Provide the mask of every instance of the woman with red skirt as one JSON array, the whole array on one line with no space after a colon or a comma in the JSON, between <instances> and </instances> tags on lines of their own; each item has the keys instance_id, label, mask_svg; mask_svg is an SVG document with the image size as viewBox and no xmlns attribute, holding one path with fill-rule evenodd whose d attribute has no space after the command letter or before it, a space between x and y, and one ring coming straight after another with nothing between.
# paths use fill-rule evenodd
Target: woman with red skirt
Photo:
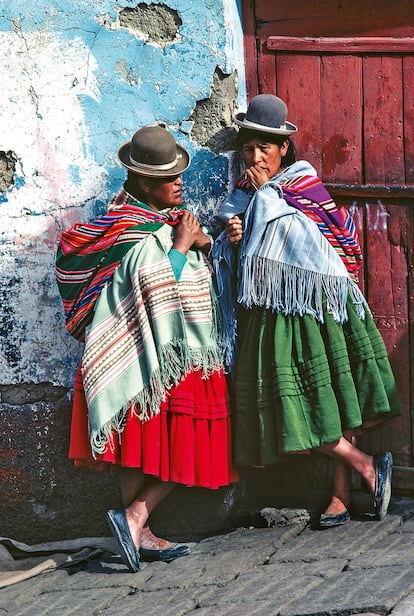
<instances>
[{"instance_id":1,"label":"woman with red skirt","mask_svg":"<svg viewBox=\"0 0 414 616\"><path fill-rule=\"evenodd\" d=\"M210 238L202 231L196 218L181 205L182 172L190 165L189 155L163 127L153 126L140 129L118 152L119 161L128 169L128 178L123 188L111 202L108 214L90 224L78 225L62 234L57 259L57 278L64 305L67 330L85 343L81 366L76 377L69 454L76 465L102 469L111 465L119 468L123 509L107 511L107 519L123 560L130 571L138 571L140 559L169 561L189 553L189 548L154 536L149 525L149 515L177 484L215 489L238 480L231 461L229 398L224 374L216 300L211 282L211 271L206 256L210 249Z\"/></svg>"}]
</instances>

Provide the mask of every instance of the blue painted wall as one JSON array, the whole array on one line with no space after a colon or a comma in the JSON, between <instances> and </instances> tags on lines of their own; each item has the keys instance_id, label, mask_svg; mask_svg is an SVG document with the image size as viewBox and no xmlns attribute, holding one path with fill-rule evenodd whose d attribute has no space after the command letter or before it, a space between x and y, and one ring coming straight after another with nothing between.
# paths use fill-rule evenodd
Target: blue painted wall
<instances>
[{"instance_id":1,"label":"blue painted wall","mask_svg":"<svg viewBox=\"0 0 414 616\"><path fill-rule=\"evenodd\" d=\"M3 334L0 344L0 385L46 382L71 387L81 347L64 332L61 305L54 279L54 257L60 231L79 220L85 220L103 211L111 194L120 187L125 173L116 160L117 149L142 125L163 121L191 154L194 162L185 176L186 203L202 216L211 216L227 189L230 169L228 156L215 154L192 139L190 117L198 101L209 98L216 68L229 75L237 71L239 102L243 103L245 95L240 7L238 0L173 0L142 2L97 0L39 1L12 0L0 6L0 55L2 68L0 152L8 153L14 162L14 181L0 196L0 247L3 255L0 277L0 292L3 297ZM120 27L119 10L138 6L160 5L176 11L182 23L175 39L167 44L151 42L141 33Z\"/></svg>"}]
</instances>

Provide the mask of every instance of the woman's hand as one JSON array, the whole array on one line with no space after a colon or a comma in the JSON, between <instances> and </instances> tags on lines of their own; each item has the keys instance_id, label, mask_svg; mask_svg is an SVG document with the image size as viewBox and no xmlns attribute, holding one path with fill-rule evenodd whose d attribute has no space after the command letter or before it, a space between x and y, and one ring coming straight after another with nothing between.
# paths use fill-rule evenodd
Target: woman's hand
<instances>
[{"instance_id":1,"label":"woman's hand","mask_svg":"<svg viewBox=\"0 0 414 616\"><path fill-rule=\"evenodd\" d=\"M261 167L257 165L254 165L246 169L246 174L253 186L253 187L257 189L267 182L270 181L271 177L268 170Z\"/></svg>"},{"instance_id":2,"label":"woman's hand","mask_svg":"<svg viewBox=\"0 0 414 616\"><path fill-rule=\"evenodd\" d=\"M175 228L173 247L174 249L186 254L191 247L203 250L204 252L208 252L210 248L211 242L210 238L202 231L200 224L196 217L188 211L185 210Z\"/></svg>"},{"instance_id":3,"label":"woman's hand","mask_svg":"<svg viewBox=\"0 0 414 616\"><path fill-rule=\"evenodd\" d=\"M229 220L226 224L225 228L225 232L228 239L231 243L236 244L241 240L243 234L242 223L241 218L235 216Z\"/></svg>"}]
</instances>

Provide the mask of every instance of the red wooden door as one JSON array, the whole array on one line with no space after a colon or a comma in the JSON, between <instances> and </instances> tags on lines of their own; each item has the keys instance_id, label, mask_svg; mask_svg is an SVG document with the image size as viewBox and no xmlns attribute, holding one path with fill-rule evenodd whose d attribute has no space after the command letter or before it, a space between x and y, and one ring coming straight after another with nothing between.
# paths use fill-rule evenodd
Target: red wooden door
<instances>
[{"instance_id":1,"label":"red wooden door","mask_svg":"<svg viewBox=\"0 0 414 616\"><path fill-rule=\"evenodd\" d=\"M414 3L410 0L391 3L381 0L316 1L298 0L294 3L283 0L243 0L248 98L260 93L275 93L286 101L289 109L288 120L300 126L295 141L300 156L313 164L338 203L352 208L364 249L364 275L361 283L387 347L394 370L404 410L403 416L365 437L363 445L372 452L388 447L392 449L396 461L395 486L401 490L414 490L413 354L414 342L413 328L414 166Z\"/></svg>"}]
</instances>

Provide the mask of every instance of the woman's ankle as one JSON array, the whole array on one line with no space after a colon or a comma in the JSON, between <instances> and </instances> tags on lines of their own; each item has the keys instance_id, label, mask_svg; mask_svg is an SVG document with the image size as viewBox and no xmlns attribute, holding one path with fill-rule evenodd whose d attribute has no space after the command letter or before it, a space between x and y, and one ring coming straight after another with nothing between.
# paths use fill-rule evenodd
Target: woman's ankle
<instances>
[{"instance_id":1,"label":"woman's ankle","mask_svg":"<svg viewBox=\"0 0 414 616\"><path fill-rule=\"evenodd\" d=\"M349 508L351 500L349 496L343 495L339 497L339 496L333 495L330 502L324 513L329 514L339 514L343 512Z\"/></svg>"}]
</instances>

